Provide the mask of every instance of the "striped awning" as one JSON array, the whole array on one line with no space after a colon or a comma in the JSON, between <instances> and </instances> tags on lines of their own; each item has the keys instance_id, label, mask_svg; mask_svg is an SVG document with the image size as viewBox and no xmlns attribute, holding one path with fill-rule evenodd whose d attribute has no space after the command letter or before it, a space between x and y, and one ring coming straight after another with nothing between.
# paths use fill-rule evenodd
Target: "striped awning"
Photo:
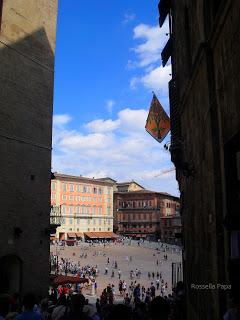
<instances>
[{"instance_id":1,"label":"striped awning","mask_svg":"<svg viewBox=\"0 0 240 320\"><path fill-rule=\"evenodd\" d=\"M83 233L80 232L76 232L76 237L82 238L83 237Z\"/></svg>"},{"instance_id":2,"label":"striped awning","mask_svg":"<svg viewBox=\"0 0 240 320\"><path fill-rule=\"evenodd\" d=\"M87 232L86 231L85 236L91 239L111 239L116 238L119 236L112 232Z\"/></svg>"},{"instance_id":3,"label":"striped awning","mask_svg":"<svg viewBox=\"0 0 240 320\"><path fill-rule=\"evenodd\" d=\"M67 233L68 237L71 238L75 238L76 237L76 233L70 232L72 233Z\"/></svg>"}]
</instances>

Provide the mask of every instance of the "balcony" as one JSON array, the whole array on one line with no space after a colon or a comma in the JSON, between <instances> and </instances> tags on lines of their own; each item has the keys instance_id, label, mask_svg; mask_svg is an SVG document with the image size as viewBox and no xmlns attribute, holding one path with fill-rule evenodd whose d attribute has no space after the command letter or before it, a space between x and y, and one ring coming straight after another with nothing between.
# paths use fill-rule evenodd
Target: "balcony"
<instances>
[{"instance_id":1,"label":"balcony","mask_svg":"<svg viewBox=\"0 0 240 320\"><path fill-rule=\"evenodd\" d=\"M55 233L57 227L61 226L62 221L61 206L51 206L50 217L50 225L51 233Z\"/></svg>"}]
</instances>

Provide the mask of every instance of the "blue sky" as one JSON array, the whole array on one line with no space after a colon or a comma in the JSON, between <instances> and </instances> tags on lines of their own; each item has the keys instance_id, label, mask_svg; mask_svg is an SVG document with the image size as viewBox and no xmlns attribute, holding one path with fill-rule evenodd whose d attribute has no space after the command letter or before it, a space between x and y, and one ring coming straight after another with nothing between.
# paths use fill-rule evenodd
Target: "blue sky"
<instances>
[{"instance_id":1,"label":"blue sky","mask_svg":"<svg viewBox=\"0 0 240 320\"><path fill-rule=\"evenodd\" d=\"M161 68L160 53L167 40L168 23L160 30L158 26L158 0L124 0L118 1L106 0L102 1L76 0L67 1L59 0L55 71L54 114L53 143L53 153L52 166L54 171L94 177L110 176L119 181L136 180L147 188L159 191L165 191L178 194L176 182L174 178L174 172L156 177L163 170L172 167L169 154L164 148L148 135L144 128L153 89L167 112L168 108L167 86L170 79L171 65ZM167 137L166 142L171 138Z\"/></svg>"}]
</instances>

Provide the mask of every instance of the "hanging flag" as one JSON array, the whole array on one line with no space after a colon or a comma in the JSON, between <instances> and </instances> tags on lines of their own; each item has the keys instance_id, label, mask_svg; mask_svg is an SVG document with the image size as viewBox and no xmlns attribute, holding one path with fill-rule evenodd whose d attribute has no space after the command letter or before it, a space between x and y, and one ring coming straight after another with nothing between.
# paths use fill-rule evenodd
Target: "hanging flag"
<instances>
[{"instance_id":1,"label":"hanging flag","mask_svg":"<svg viewBox=\"0 0 240 320\"><path fill-rule=\"evenodd\" d=\"M165 111L154 93L153 92L153 96L148 116L145 127L146 131L154 138L155 138L160 144L163 140L167 135L170 130L170 119L166 112Z\"/></svg>"}]
</instances>

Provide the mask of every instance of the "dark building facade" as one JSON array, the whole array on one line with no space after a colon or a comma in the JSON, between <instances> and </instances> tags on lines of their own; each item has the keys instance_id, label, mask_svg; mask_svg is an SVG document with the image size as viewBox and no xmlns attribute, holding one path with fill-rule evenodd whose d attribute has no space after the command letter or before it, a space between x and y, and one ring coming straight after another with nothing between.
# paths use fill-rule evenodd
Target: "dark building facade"
<instances>
[{"instance_id":1,"label":"dark building facade","mask_svg":"<svg viewBox=\"0 0 240 320\"><path fill-rule=\"evenodd\" d=\"M203 320L221 319L229 305L229 299L235 296L240 287L240 224L239 220L240 196L240 76L240 26L239 22L240 6L240 1L236 0L217 1L213 0L195 0L167 1L161 0L159 4L160 22L160 27L167 16L169 17L170 37L168 42L162 53L163 66L171 56L172 64L172 79L169 84L169 89L171 124L171 156L176 168L176 174L181 194L181 213L183 225L184 252L183 256L184 272L184 280L186 287L186 297L187 319ZM195 290L191 284L225 284L232 289L224 290L219 288L212 290Z\"/></svg>"},{"instance_id":2,"label":"dark building facade","mask_svg":"<svg viewBox=\"0 0 240 320\"><path fill-rule=\"evenodd\" d=\"M20 293L33 292L40 296L46 296L48 292L49 280L49 260L50 204L51 161L52 127L53 87L54 75L54 57L56 33L57 0L5 0L0 2L0 116L0 185L1 203L0 226L0 293Z\"/></svg>"},{"instance_id":3,"label":"dark building facade","mask_svg":"<svg viewBox=\"0 0 240 320\"><path fill-rule=\"evenodd\" d=\"M161 216L160 218L160 222L161 240L162 242L181 246L182 244L181 240L182 236L182 225L180 213L178 212L178 208L176 208L176 212L169 216Z\"/></svg>"},{"instance_id":4,"label":"dark building facade","mask_svg":"<svg viewBox=\"0 0 240 320\"><path fill-rule=\"evenodd\" d=\"M165 225L161 227L161 218L167 217L170 218L175 215L177 210L178 210L179 204L178 198L167 194L146 190L137 190L139 191L119 192L114 193L114 208L117 219L118 229L119 234L132 237L138 239L143 238L155 240L164 238L164 240L169 240L169 232L165 229Z\"/></svg>"}]
</instances>

